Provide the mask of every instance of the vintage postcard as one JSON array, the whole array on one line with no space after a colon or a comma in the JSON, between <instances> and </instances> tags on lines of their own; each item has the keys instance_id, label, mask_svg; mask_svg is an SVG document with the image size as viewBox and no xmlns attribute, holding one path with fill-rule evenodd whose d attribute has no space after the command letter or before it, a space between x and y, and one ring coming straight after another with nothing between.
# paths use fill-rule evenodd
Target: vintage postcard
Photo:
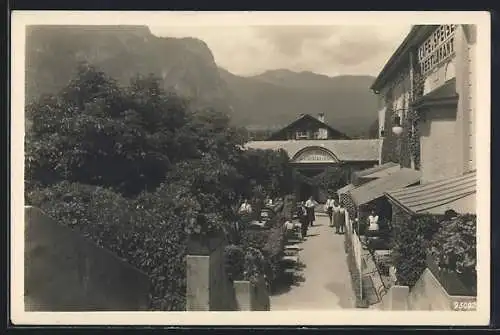
<instances>
[{"instance_id":1,"label":"vintage postcard","mask_svg":"<svg viewBox=\"0 0 500 335\"><path fill-rule=\"evenodd\" d=\"M490 17L488 12L89 12L14 11L12 15L11 56L11 125L12 129L11 318L14 325L345 325L487 325L490 313L490 193Z\"/></svg>"}]
</instances>

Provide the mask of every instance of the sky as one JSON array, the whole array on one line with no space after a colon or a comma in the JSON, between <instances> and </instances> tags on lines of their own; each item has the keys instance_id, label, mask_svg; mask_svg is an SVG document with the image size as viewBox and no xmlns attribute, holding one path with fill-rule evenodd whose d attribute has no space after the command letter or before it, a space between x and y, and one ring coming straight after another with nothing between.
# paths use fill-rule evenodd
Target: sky
<instances>
[{"instance_id":1,"label":"sky","mask_svg":"<svg viewBox=\"0 0 500 335\"><path fill-rule=\"evenodd\" d=\"M193 37L203 40L210 48L218 65L237 75L248 76L259 74L267 70L280 69L288 69L294 71L309 71L330 76L345 75L368 75L377 76L379 72L410 30L411 25L357 26L313 26L309 25L297 26L260 26L196 26L192 27L180 26L150 26L151 32L157 36L166 37Z\"/></svg>"}]
</instances>

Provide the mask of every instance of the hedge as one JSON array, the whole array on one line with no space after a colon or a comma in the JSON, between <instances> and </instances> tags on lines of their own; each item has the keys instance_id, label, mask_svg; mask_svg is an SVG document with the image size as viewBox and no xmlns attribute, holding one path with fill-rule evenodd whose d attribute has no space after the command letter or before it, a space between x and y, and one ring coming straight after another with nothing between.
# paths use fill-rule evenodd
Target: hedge
<instances>
[{"instance_id":1,"label":"hedge","mask_svg":"<svg viewBox=\"0 0 500 335\"><path fill-rule=\"evenodd\" d=\"M285 237L283 229L283 225L287 218L286 211L292 213L291 201L293 201L293 197L287 196L282 211L277 213L272 219L267 229L255 229L249 228L244 224L240 225L244 228L240 231L239 245L231 246L226 249L226 263L228 267L228 272L233 277L249 277L254 278L258 276L252 272L257 268L262 270L269 284L275 282L282 270L280 266L284 251ZM262 264L257 267L252 263L247 262L243 270L246 275L244 276L240 274L241 270L241 266L235 264L237 257L241 257L241 252L236 250L238 246L246 256L251 251L253 259L257 259L255 255L257 249L262 255ZM282 206L277 206L278 209Z\"/></svg>"},{"instance_id":2,"label":"hedge","mask_svg":"<svg viewBox=\"0 0 500 335\"><path fill-rule=\"evenodd\" d=\"M398 284L412 287L420 277L427 266L428 253L438 260L438 267L452 271L462 273L468 283L474 285L475 281L476 251L476 220L475 215L462 215L449 219L442 215L425 215L411 216L396 207L393 214L393 243L392 260L396 269Z\"/></svg>"},{"instance_id":3,"label":"hedge","mask_svg":"<svg viewBox=\"0 0 500 335\"><path fill-rule=\"evenodd\" d=\"M27 203L38 207L62 224L78 230L86 237L113 252L119 257L148 274L151 282L150 310L177 311L185 311L185 275L186 233L184 229L185 224L182 217L175 214L169 201L159 198L154 194L146 194L135 200L129 200L105 188L66 182L61 182L50 187L30 192L27 197Z\"/></svg>"}]
</instances>

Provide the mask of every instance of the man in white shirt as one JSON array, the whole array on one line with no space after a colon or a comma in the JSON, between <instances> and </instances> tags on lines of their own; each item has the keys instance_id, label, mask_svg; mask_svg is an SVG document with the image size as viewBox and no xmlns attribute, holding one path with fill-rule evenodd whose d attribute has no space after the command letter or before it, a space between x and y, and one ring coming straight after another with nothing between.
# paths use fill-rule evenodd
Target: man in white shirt
<instances>
[{"instance_id":1,"label":"man in white shirt","mask_svg":"<svg viewBox=\"0 0 500 335\"><path fill-rule=\"evenodd\" d=\"M313 198L312 196L306 201L305 205L307 212L308 224L312 227L315 220L315 206L319 205L318 204Z\"/></svg>"},{"instance_id":2,"label":"man in white shirt","mask_svg":"<svg viewBox=\"0 0 500 335\"><path fill-rule=\"evenodd\" d=\"M252 211L251 205L249 204L247 199L246 198L240 207L239 212L241 214L250 214Z\"/></svg>"},{"instance_id":3,"label":"man in white shirt","mask_svg":"<svg viewBox=\"0 0 500 335\"><path fill-rule=\"evenodd\" d=\"M330 227L333 227L333 213L334 201L332 196L330 195L329 195L325 205L325 211L328 215L330 222Z\"/></svg>"}]
</instances>

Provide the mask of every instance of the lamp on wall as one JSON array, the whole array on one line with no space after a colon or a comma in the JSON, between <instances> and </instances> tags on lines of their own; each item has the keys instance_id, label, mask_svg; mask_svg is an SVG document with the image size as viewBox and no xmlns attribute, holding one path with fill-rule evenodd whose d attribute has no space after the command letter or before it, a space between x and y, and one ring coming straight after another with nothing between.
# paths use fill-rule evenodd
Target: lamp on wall
<instances>
[{"instance_id":1,"label":"lamp on wall","mask_svg":"<svg viewBox=\"0 0 500 335\"><path fill-rule=\"evenodd\" d=\"M399 115L395 115L393 119L393 124L392 131L396 136L400 136L402 134L403 130L403 128L401 124L401 119Z\"/></svg>"}]
</instances>

